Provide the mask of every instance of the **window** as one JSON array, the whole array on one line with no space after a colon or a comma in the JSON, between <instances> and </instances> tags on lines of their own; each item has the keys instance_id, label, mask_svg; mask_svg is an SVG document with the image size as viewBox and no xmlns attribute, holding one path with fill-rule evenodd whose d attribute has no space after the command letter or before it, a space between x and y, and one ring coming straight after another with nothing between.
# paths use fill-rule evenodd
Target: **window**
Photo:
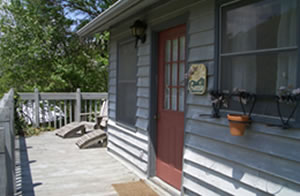
<instances>
[{"instance_id":1,"label":"window","mask_svg":"<svg viewBox=\"0 0 300 196\"><path fill-rule=\"evenodd\" d=\"M118 66L117 85L117 121L126 125L133 126L135 125L136 117L136 76L137 52L135 46L134 41L129 41L119 44Z\"/></svg>"},{"instance_id":2,"label":"window","mask_svg":"<svg viewBox=\"0 0 300 196\"><path fill-rule=\"evenodd\" d=\"M235 88L240 88L252 93L273 95L277 94L278 90L281 86L297 88L298 56L298 48L297 44L298 36L297 29L298 23L297 8L298 0L261 0L259 1L242 1L221 7L221 24L219 58L220 70L220 76L219 87L223 90L231 91ZM261 100L255 105L254 113L266 115L277 115L276 105L275 100ZM239 103L232 103L230 109L239 110Z\"/></svg>"},{"instance_id":3,"label":"window","mask_svg":"<svg viewBox=\"0 0 300 196\"><path fill-rule=\"evenodd\" d=\"M165 58L164 62L165 66L165 84L164 105L164 109L168 110L184 112L184 81L185 59L185 36L177 35L173 37L169 36L169 39L166 40L165 47Z\"/></svg>"}]
</instances>

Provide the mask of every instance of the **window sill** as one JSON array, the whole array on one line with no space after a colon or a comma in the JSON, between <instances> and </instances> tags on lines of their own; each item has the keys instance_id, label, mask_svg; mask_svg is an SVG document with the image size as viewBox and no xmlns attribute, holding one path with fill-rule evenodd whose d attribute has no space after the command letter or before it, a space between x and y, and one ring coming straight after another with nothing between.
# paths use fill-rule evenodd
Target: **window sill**
<instances>
[{"instance_id":1,"label":"window sill","mask_svg":"<svg viewBox=\"0 0 300 196\"><path fill-rule=\"evenodd\" d=\"M136 131L137 133L137 131L136 127L132 126L133 125L128 125L118 121L115 121L115 124L120 127L125 128L123 129L129 130L135 133Z\"/></svg>"},{"instance_id":2,"label":"window sill","mask_svg":"<svg viewBox=\"0 0 300 196\"><path fill-rule=\"evenodd\" d=\"M271 123L274 124L280 124L280 119L275 117L258 117L258 115L253 115L253 120L249 128L248 127L248 131L255 132L260 134L264 134L283 137L283 138L296 139L300 139L300 133L299 124L294 121L291 121L292 128L288 129L282 129L281 127L273 126L269 126L267 125ZM220 112L221 116L220 118L212 118L208 116L202 116L198 115L197 118L194 114L191 118L187 117L192 120L196 120L205 123L207 123L219 126L228 127L229 130L229 123L226 116L226 115L231 112L227 111L222 111ZM236 113L238 112L233 112Z\"/></svg>"},{"instance_id":3,"label":"window sill","mask_svg":"<svg viewBox=\"0 0 300 196\"><path fill-rule=\"evenodd\" d=\"M280 126L282 125L281 122L280 118L276 116L272 116L256 114L253 114L251 115L252 123L257 123L264 124L265 126L277 128L281 128ZM221 117L227 118L227 114L242 114L242 112L235 111L229 110L221 110L220 113ZM292 118L290 121L291 129L293 128L298 129L296 128L300 128L299 123L296 122L295 119Z\"/></svg>"}]
</instances>

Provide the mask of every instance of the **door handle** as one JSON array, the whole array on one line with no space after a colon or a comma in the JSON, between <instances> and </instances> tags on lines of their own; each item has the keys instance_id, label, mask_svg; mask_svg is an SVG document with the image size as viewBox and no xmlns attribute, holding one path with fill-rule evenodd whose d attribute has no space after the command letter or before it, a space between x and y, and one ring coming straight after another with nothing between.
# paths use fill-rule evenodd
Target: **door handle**
<instances>
[{"instance_id":1,"label":"door handle","mask_svg":"<svg viewBox=\"0 0 300 196\"><path fill-rule=\"evenodd\" d=\"M159 115L157 114L156 113L153 117L154 120L158 120L159 119Z\"/></svg>"}]
</instances>

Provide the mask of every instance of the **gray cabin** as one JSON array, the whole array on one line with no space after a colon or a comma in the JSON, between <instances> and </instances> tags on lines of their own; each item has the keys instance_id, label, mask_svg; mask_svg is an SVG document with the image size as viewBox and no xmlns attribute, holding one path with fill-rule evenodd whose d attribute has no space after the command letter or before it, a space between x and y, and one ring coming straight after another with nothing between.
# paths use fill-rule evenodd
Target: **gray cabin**
<instances>
[{"instance_id":1,"label":"gray cabin","mask_svg":"<svg viewBox=\"0 0 300 196\"><path fill-rule=\"evenodd\" d=\"M300 80L299 48L300 4L298 0L120 0L77 32L80 36L87 37L103 31L110 31L108 150L139 175L163 186L175 194L192 195L300 195L300 111L298 107ZM245 131L237 134L232 132L241 129ZM230 117L245 117L242 121Z\"/></svg>"}]
</instances>

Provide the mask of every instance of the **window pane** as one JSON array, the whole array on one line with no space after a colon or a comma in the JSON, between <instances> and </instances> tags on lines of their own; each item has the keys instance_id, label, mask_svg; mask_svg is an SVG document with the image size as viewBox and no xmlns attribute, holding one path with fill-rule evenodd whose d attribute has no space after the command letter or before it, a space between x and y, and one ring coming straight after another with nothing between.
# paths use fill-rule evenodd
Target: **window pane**
<instances>
[{"instance_id":1,"label":"window pane","mask_svg":"<svg viewBox=\"0 0 300 196\"><path fill-rule=\"evenodd\" d=\"M282 47L295 46L296 44L296 37L297 15L296 10L297 4L297 0L264 0L256 3L246 5L236 8L225 7L223 10L222 21L222 53L246 51L251 50Z\"/></svg>"},{"instance_id":2,"label":"window pane","mask_svg":"<svg viewBox=\"0 0 300 196\"><path fill-rule=\"evenodd\" d=\"M170 55L171 49L171 41L169 40L166 41L165 52L165 60L166 62L170 62L171 58L171 53Z\"/></svg>"},{"instance_id":3,"label":"window pane","mask_svg":"<svg viewBox=\"0 0 300 196\"><path fill-rule=\"evenodd\" d=\"M135 124L136 116L136 83L134 82L130 83L119 83L118 86L118 94L117 99L118 103L117 110L117 120L123 123L125 123L129 125L133 125Z\"/></svg>"},{"instance_id":4,"label":"window pane","mask_svg":"<svg viewBox=\"0 0 300 196\"><path fill-rule=\"evenodd\" d=\"M173 47L172 51L173 61L177 61L178 59L178 41L176 38L174 41L173 39L173 43L172 47Z\"/></svg>"},{"instance_id":5,"label":"window pane","mask_svg":"<svg viewBox=\"0 0 300 196\"><path fill-rule=\"evenodd\" d=\"M177 76L178 78L177 72L178 74L177 65L178 64L173 64L172 67L172 84L173 86L177 86L177 78L178 80Z\"/></svg>"},{"instance_id":6,"label":"window pane","mask_svg":"<svg viewBox=\"0 0 300 196\"><path fill-rule=\"evenodd\" d=\"M184 111L184 88L180 88L179 91L179 111Z\"/></svg>"},{"instance_id":7,"label":"window pane","mask_svg":"<svg viewBox=\"0 0 300 196\"><path fill-rule=\"evenodd\" d=\"M134 46L134 42L129 42L120 45L119 48L118 73L117 80L118 84L117 93L117 120L123 123L134 126L136 119L136 68L137 60L136 49Z\"/></svg>"},{"instance_id":8,"label":"window pane","mask_svg":"<svg viewBox=\"0 0 300 196\"><path fill-rule=\"evenodd\" d=\"M177 110L177 88L172 88L172 110Z\"/></svg>"},{"instance_id":9,"label":"window pane","mask_svg":"<svg viewBox=\"0 0 300 196\"><path fill-rule=\"evenodd\" d=\"M181 37L180 38L180 60L185 60L185 37L183 36Z\"/></svg>"},{"instance_id":10,"label":"window pane","mask_svg":"<svg viewBox=\"0 0 300 196\"><path fill-rule=\"evenodd\" d=\"M164 108L168 110L170 109L170 87L169 89L166 85L165 89L165 93L164 97L165 95L164 102Z\"/></svg>"},{"instance_id":11,"label":"window pane","mask_svg":"<svg viewBox=\"0 0 300 196\"><path fill-rule=\"evenodd\" d=\"M164 97L165 95L164 101L165 99L164 108L166 109L170 109L170 91L169 87L170 83L170 64L166 64L165 67L165 93Z\"/></svg>"},{"instance_id":12,"label":"window pane","mask_svg":"<svg viewBox=\"0 0 300 196\"><path fill-rule=\"evenodd\" d=\"M180 63L179 72L179 85L182 86L184 85L184 78L185 68L185 64L184 63Z\"/></svg>"},{"instance_id":13,"label":"window pane","mask_svg":"<svg viewBox=\"0 0 300 196\"><path fill-rule=\"evenodd\" d=\"M170 85L170 64L166 64L165 67L165 82L166 86Z\"/></svg>"},{"instance_id":14,"label":"window pane","mask_svg":"<svg viewBox=\"0 0 300 196\"><path fill-rule=\"evenodd\" d=\"M126 44L120 45L119 51L119 55L118 76L119 80L136 80L136 65L137 59L136 54L136 50L133 42L131 42Z\"/></svg>"},{"instance_id":15,"label":"window pane","mask_svg":"<svg viewBox=\"0 0 300 196\"><path fill-rule=\"evenodd\" d=\"M260 94L276 94L281 86L296 88L297 58L297 52L281 52L283 53L272 54L244 56L228 57L223 57L221 71L222 69L222 82L221 87L223 90L227 90L231 91L235 88L241 88L253 93Z\"/></svg>"},{"instance_id":16,"label":"window pane","mask_svg":"<svg viewBox=\"0 0 300 196\"><path fill-rule=\"evenodd\" d=\"M275 99L274 100L266 99L259 99L256 103L254 108L253 110L253 114L258 114L262 116L272 116L277 118L279 117L278 114L277 105ZM237 100L239 99L231 99L229 103L229 107L228 109L230 110L242 112L241 106L239 101ZM291 111L293 110L294 104L282 104L281 106L281 110L282 116L287 117L289 116ZM247 114L249 110L250 112L251 106L252 104L247 104L245 107Z\"/></svg>"}]
</instances>

